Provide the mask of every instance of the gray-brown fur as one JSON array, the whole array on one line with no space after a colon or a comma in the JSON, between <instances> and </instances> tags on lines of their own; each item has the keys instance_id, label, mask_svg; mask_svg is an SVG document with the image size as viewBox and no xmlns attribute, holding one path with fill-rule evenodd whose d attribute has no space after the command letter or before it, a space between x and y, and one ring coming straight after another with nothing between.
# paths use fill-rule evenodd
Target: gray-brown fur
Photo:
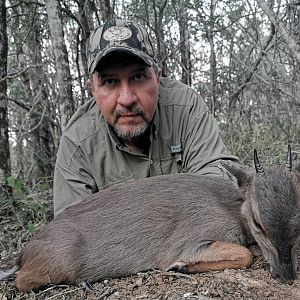
<instances>
[{"instance_id":1,"label":"gray-brown fur","mask_svg":"<svg viewBox=\"0 0 300 300\"><path fill-rule=\"evenodd\" d=\"M270 167L265 170L263 175L255 174L245 176L239 183L242 192L246 200L242 207L242 215L245 219L245 224L248 224L250 231L262 250L265 258L269 263L271 273L285 283L291 283L296 277L298 263L297 258L296 249L299 243L300 233L300 165L295 167L295 172L290 172L287 168L281 167Z\"/></svg>"},{"instance_id":2,"label":"gray-brown fur","mask_svg":"<svg viewBox=\"0 0 300 300\"><path fill-rule=\"evenodd\" d=\"M224 241L245 245L254 237L262 248L265 258L269 261L273 275L278 275L283 282L290 282L295 278L295 274L284 269L277 268L277 262L272 261L271 249L265 247L264 242L276 241L272 247L278 247L279 261L283 252L284 264L293 266L289 269L294 269L295 265L289 248L284 247L285 243L294 247L299 233L299 173L287 173L280 168L278 173L266 170L266 180L235 167L228 168L237 178L240 190L232 182L216 178L184 174L159 176L118 185L103 190L82 202L67 209L51 222L25 246L18 260L21 271L17 274L16 283L17 287L24 291L29 288L36 288L47 283L57 283L62 282L78 284L84 281L92 282L108 277L118 277L150 269L159 268L165 270L171 269L175 265L190 258L200 257L203 249L209 249L209 245L215 241ZM265 234L261 234L253 224L253 213L264 228ZM281 235L281 230L272 230L279 225L285 229L286 236ZM280 184L276 181L284 180L285 184ZM38 277L41 282L32 283ZM245 228L249 230L246 235ZM280 237L276 239L279 231Z\"/></svg>"}]
</instances>

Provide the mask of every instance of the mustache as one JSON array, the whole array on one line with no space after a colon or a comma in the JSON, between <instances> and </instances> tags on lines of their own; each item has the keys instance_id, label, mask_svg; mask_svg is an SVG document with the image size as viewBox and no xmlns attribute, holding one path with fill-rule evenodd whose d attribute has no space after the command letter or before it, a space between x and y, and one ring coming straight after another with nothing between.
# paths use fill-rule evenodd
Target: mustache
<instances>
[{"instance_id":1,"label":"mustache","mask_svg":"<svg viewBox=\"0 0 300 300\"><path fill-rule=\"evenodd\" d=\"M129 113L130 113L142 116L142 118L146 119L145 118L145 114L144 111L140 108L136 106L135 106L128 108L124 108L120 110L114 112L114 117L115 121L120 117Z\"/></svg>"}]
</instances>

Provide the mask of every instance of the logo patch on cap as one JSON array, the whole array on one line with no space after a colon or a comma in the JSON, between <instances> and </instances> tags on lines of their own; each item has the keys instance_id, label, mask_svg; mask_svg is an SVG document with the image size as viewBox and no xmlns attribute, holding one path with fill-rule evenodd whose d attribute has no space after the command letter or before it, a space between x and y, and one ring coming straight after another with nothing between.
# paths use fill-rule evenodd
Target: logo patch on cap
<instances>
[{"instance_id":1,"label":"logo patch on cap","mask_svg":"<svg viewBox=\"0 0 300 300\"><path fill-rule=\"evenodd\" d=\"M103 37L106 41L118 41L125 40L131 37L132 35L132 33L130 29L126 27L113 26L109 28L104 32Z\"/></svg>"}]
</instances>

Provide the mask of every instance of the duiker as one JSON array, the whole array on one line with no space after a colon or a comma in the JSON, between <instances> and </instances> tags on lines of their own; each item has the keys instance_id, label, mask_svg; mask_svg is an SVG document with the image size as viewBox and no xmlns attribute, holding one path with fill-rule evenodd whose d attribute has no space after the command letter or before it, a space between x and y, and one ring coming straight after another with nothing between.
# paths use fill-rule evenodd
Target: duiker
<instances>
[{"instance_id":1,"label":"duiker","mask_svg":"<svg viewBox=\"0 0 300 300\"><path fill-rule=\"evenodd\" d=\"M260 247L263 253L265 260L269 263L271 272L274 277L278 277L283 283L291 283L297 276L297 248L299 243L300 233L300 164L296 165L294 173L292 170L292 156L290 145L288 151L286 165L285 167L272 166L264 170L261 165L257 156L257 152L254 150L254 162L256 171L255 175L247 174L236 169L231 172L236 176L240 190L245 200L241 208L241 215L244 219L243 224L247 225L253 237Z\"/></svg>"},{"instance_id":2,"label":"duiker","mask_svg":"<svg viewBox=\"0 0 300 300\"><path fill-rule=\"evenodd\" d=\"M238 186L233 181L194 175L182 174L159 176L118 185L106 189L67 209L45 227L25 245L14 267L10 270L0 272L0 277L5 278L18 270L15 281L17 288L25 293L48 283L57 283L79 284L85 282L94 282L107 277L119 277L151 269L175 270L189 273L223 269L248 267L252 261L252 253L245 247L250 240L256 240L263 252L264 258L269 262L272 274L285 283L291 283L296 277L297 264L296 248L300 231L300 166L293 172L289 169L278 167L272 167L263 171L256 155L256 166L258 173L249 173L239 167L231 166L226 167L236 179Z\"/></svg>"}]
</instances>

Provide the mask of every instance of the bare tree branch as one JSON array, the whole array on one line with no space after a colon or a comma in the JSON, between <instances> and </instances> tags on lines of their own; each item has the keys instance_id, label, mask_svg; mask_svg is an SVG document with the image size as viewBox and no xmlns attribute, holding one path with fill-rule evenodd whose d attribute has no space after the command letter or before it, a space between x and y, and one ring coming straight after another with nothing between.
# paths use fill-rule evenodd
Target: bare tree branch
<instances>
[{"instance_id":1,"label":"bare tree branch","mask_svg":"<svg viewBox=\"0 0 300 300\"><path fill-rule=\"evenodd\" d=\"M259 55L255 61L252 69L246 77L244 81L237 89L233 94L228 97L229 99L229 108L231 108L238 97L247 85L251 80L264 56L266 55L266 50L271 42L273 38L275 33L275 29L274 25L271 25L271 29L270 34L266 42Z\"/></svg>"},{"instance_id":2,"label":"bare tree branch","mask_svg":"<svg viewBox=\"0 0 300 300\"><path fill-rule=\"evenodd\" d=\"M256 0L257 3L268 17L270 21L274 24L275 28L279 31L286 43L288 48L289 48L293 55L296 59L299 65L300 63L300 48L297 44L284 25L278 18L271 9L265 1L261 0Z\"/></svg>"},{"instance_id":3,"label":"bare tree branch","mask_svg":"<svg viewBox=\"0 0 300 300\"><path fill-rule=\"evenodd\" d=\"M27 105L21 101L17 99L15 99L9 98L8 100L14 103L28 112L32 111L31 112L32 114L40 117L41 116L45 117L53 126L58 127L60 127L59 126L55 120L48 116L43 114L43 113L36 111L35 110L31 111L32 109Z\"/></svg>"},{"instance_id":4,"label":"bare tree branch","mask_svg":"<svg viewBox=\"0 0 300 300\"><path fill-rule=\"evenodd\" d=\"M17 72L16 72L9 74L5 77L0 80L0 82L1 82L8 79L13 79L20 76L24 73L28 71L29 69L36 68L44 66L44 64L39 64L41 65L30 65L25 68L24 69Z\"/></svg>"}]
</instances>

